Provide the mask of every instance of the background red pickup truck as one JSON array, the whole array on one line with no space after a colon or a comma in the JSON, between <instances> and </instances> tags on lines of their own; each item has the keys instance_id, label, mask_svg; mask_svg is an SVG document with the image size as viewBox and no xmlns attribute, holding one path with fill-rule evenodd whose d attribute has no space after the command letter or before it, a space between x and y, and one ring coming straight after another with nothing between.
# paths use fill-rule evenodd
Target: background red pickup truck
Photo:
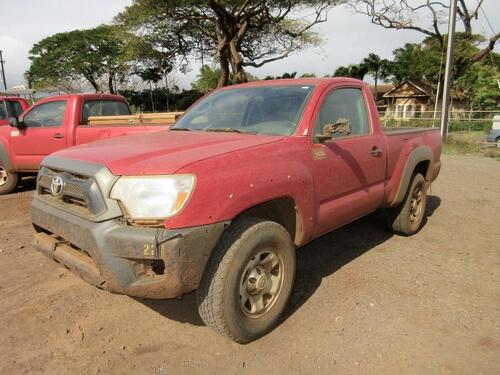
<instances>
[{"instance_id":1,"label":"background red pickup truck","mask_svg":"<svg viewBox=\"0 0 500 375\"><path fill-rule=\"evenodd\" d=\"M32 205L32 218L36 231L36 248L100 288L144 298L172 298L196 289L200 315L206 324L235 341L248 342L266 334L279 321L293 286L296 265L295 248L380 208L386 209L388 226L395 233L411 235L420 230L425 214L427 188L440 171L441 138L438 129L382 130L374 99L367 85L352 78L262 81L217 90L197 103L167 132L122 137L63 150L45 159L38 178L37 192Z\"/></svg>"},{"instance_id":2,"label":"background red pickup truck","mask_svg":"<svg viewBox=\"0 0 500 375\"><path fill-rule=\"evenodd\" d=\"M41 161L48 155L54 152L68 147L93 141L137 132L165 130L167 126L155 125L148 126L134 125L88 126L88 120L89 116L101 116L130 115L130 108L122 96L105 94L70 94L42 99L27 109L27 102L17 99L4 99L13 109L20 105L25 111L21 116L18 111L12 110L5 114L6 119L19 117L14 122L15 127L9 126L7 119L0 123L0 195L9 193L16 187L19 174L32 174L38 171ZM2 105L0 100L0 117Z\"/></svg>"}]
</instances>

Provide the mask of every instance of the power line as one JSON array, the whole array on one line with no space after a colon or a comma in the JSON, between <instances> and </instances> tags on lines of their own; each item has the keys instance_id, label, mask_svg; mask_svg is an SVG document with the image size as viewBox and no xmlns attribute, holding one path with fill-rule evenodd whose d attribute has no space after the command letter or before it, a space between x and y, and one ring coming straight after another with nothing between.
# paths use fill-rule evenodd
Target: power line
<instances>
[{"instance_id":1,"label":"power line","mask_svg":"<svg viewBox=\"0 0 500 375\"><path fill-rule=\"evenodd\" d=\"M478 0L476 0L479 8L486 22L494 35L496 35L496 33L485 12L482 6L482 4L480 4ZM493 57L493 49L491 49L488 53L489 56L493 67L498 72L498 68L495 60ZM500 80L497 80L497 84L500 90ZM483 22L483 26L484 28L484 24Z\"/></svg>"},{"instance_id":2,"label":"power line","mask_svg":"<svg viewBox=\"0 0 500 375\"><path fill-rule=\"evenodd\" d=\"M484 17L494 36L496 33L485 12L483 8L482 9L482 4L480 4L478 0L476 0L480 10Z\"/></svg>"}]
</instances>

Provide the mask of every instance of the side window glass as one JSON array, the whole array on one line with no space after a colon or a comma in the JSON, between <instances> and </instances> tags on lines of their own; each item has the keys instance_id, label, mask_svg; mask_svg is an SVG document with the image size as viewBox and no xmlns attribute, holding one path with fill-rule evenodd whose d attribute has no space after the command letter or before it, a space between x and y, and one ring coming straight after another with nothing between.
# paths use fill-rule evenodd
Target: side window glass
<instances>
[{"instance_id":1,"label":"side window glass","mask_svg":"<svg viewBox=\"0 0 500 375\"><path fill-rule=\"evenodd\" d=\"M336 89L328 94L323 102L315 123L314 133L317 141L320 134L323 139L328 138L340 138L348 136L369 134L370 130L366 106L361 90L356 88L343 88Z\"/></svg>"},{"instance_id":2,"label":"side window glass","mask_svg":"<svg viewBox=\"0 0 500 375\"><path fill-rule=\"evenodd\" d=\"M7 114L6 110L5 103L4 101L0 101L0 120L7 120Z\"/></svg>"},{"instance_id":3,"label":"side window glass","mask_svg":"<svg viewBox=\"0 0 500 375\"><path fill-rule=\"evenodd\" d=\"M44 127L57 127L63 125L66 108L66 101L55 101L42 104L34 108L25 115L23 119L25 126L29 128Z\"/></svg>"},{"instance_id":4,"label":"side window glass","mask_svg":"<svg viewBox=\"0 0 500 375\"><path fill-rule=\"evenodd\" d=\"M84 102L82 113L82 124L87 125L89 121L89 117L96 116L109 116L126 115L130 115L130 110L126 103L121 101L105 100L89 100Z\"/></svg>"}]
</instances>

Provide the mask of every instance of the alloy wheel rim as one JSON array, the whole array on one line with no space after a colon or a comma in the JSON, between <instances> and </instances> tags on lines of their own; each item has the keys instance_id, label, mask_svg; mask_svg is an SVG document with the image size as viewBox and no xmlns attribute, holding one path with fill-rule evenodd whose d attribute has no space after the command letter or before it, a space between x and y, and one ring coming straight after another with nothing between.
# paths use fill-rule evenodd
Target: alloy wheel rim
<instances>
[{"instance_id":1,"label":"alloy wheel rim","mask_svg":"<svg viewBox=\"0 0 500 375\"><path fill-rule=\"evenodd\" d=\"M4 167L0 166L0 186L4 186L8 181L8 177L7 172Z\"/></svg>"},{"instance_id":2,"label":"alloy wheel rim","mask_svg":"<svg viewBox=\"0 0 500 375\"><path fill-rule=\"evenodd\" d=\"M283 269L284 265L283 258L273 249L265 249L250 259L245 268L240 280L239 295L240 308L247 317L254 318L258 318L266 314L272 308L279 296L282 288L284 277Z\"/></svg>"},{"instance_id":3,"label":"alloy wheel rim","mask_svg":"<svg viewBox=\"0 0 500 375\"><path fill-rule=\"evenodd\" d=\"M414 223L418 221L422 213L423 203L423 192L420 186L417 186L413 191L412 196L410 202L410 220L413 224Z\"/></svg>"}]
</instances>

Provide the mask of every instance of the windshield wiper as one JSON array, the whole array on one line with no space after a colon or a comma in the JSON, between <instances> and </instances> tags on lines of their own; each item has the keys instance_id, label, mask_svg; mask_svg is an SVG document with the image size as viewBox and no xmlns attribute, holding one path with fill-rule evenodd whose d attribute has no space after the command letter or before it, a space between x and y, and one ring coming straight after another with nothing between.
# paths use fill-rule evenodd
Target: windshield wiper
<instances>
[{"instance_id":1,"label":"windshield wiper","mask_svg":"<svg viewBox=\"0 0 500 375\"><path fill-rule=\"evenodd\" d=\"M256 134L259 132L253 131L249 131L240 129L230 128L206 128L205 131L218 132L232 132L242 134Z\"/></svg>"},{"instance_id":2,"label":"windshield wiper","mask_svg":"<svg viewBox=\"0 0 500 375\"><path fill-rule=\"evenodd\" d=\"M183 127L180 127L176 128L171 128L170 131L192 131L192 129Z\"/></svg>"}]
</instances>

